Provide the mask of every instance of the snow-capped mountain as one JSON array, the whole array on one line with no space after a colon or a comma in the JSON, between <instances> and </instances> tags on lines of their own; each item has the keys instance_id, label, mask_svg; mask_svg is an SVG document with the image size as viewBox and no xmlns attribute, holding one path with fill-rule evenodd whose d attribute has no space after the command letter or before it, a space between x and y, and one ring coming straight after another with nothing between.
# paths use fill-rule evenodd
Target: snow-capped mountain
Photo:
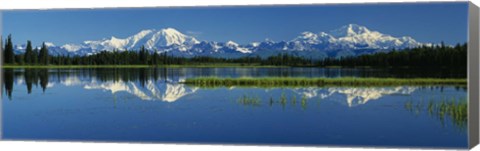
<instances>
[{"instance_id":1,"label":"snow-capped mountain","mask_svg":"<svg viewBox=\"0 0 480 151\"><path fill-rule=\"evenodd\" d=\"M86 41L81 44L66 44L59 47L69 53L84 55L87 54L92 54L101 51L105 50L109 51L116 50L120 51L131 50L139 50L143 45L146 49L153 50L167 50L174 49L180 51L185 51L189 49L194 45L199 43L199 41L193 37L184 34L172 28L165 28L167 29L155 30L143 30L136 34L127 38L123 39L112 36L111 38L94 41Z\"/></svg>"},{"instance_id":2,"label":"snow-capped mountain","mask_svg":"<svg viewBox=\"0 0 480 151\"><path fill-rule=\"evenodd\" d=\"M249 47L254 51L259 51L274 50L309 56L340 56L357 55L373 53L385 51L389 51L393 49L400 49L416 47L423 45L431 45L426 43L421 43L412 38L407 36L401 37L394 37L390 35L380 33L380 32L371 30L366 27L354 24L349 24L328 32L323 32L315 33L307 31L300 34L300 35L289 41L274 42L270 40L263 41L256 46Z\"/></svg>"},{"instance_id":3,"label":"snow-capped mountain","mask_svg":"<svg viewBox=\"0 0 480 151\"><path fill-rule=\"evenodd\" d=\"M199 41L195 37L184 34L173 28L143 30L136 34L125 38L121 38L113 37L100 40L89 40L79 44L66 44L59 46L52 43L46 43L53 55L88 55L97 53L104 50L109 51L117 50L118 51L134 51L139 49L143 46L150 51L167 52L173 55L189 57L196 56L227 57L237 57L255 55L266 57L280 53L289 53L301 56L307 56L317 58L321 58L329 56L336 56L355 55L400 49L415 47L430 44L418 42L411 37L406 36L400 37L394 37L390 35L371 30L366 27L354 24L349 24L327 32L312 32L308 31L302 32L291 40L275 42L271 40L267 40L260 42L253 42L249 44L242 45L232 41L223 42L207 41ZM25 50L25 45L16 46L18 54Z\"/></svg>"},{"instance_id":4,"label":"snow-capped mountain","mask_svg":"<svg viewBox=\"0 0 480 151\"><path fill-rule=\"evenodd\" d=\"M386 49L399 48L414 47L422 45L416 41L412 38L406 36L397 38L375 31L371 31L365 27L354 24L349 24L338 29L331 31L329 34L336 38L335 43L341 44L343 48L347 48L356 49L364 47L371 49Z\"/></svg>"},{"instance_id":5,"label":"snow-capped mountain","mask_svg":"<svg viewBox=\"0 0 480 151\"><path fill-rule=\"evenodd\" d=\"M105 39L97 41L85 41L83 45L84 47L89 48L93 50L113 50L138 49L142 46L145 46L146 49L159 49L172 47L176 47L179 51L184 51L188 49L193 45L200 42L193 37L185 35L176 30L172 28L165 28L167 29L155 30L143 30L136 34L132 36L128 37L124 39L113 37L113 36L109 39ZM72 51L77 51L73 49Z\"/></svg>"}]
</instances>

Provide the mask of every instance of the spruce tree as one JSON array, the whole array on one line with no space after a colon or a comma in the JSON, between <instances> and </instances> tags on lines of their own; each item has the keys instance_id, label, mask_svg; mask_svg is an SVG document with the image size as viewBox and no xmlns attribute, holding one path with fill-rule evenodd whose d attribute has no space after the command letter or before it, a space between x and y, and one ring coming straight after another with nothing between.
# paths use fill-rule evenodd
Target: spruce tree
<instances>
[{"instance_id":1,"label":"spruce tree","mask_svg":"<svg viewBox=\"0 0 480 151\"><path fill-rule=\"evenodd\" d=\"M32 64L33 62L33 51L31 43L31 41L27 41L26 51L24 57L24 62L27 64Z\"/></svg>"},{"instance_id":2,"label":"spruce tree","mask_svg":"<svg viewBox=\"0 0 480 151\"><path fill-rule=\"evenodd\" d=\"M38 60L39 52L38 48L35 48L33 51L31 57L32 55L32 64L37 65L38 65Z\"/></svg>"},{"instance_id":3,"label":"spruce tree","mask_svg":"<svg viewBox=\"0 0 480 151\"><path fill-rule=\"evenodd\" d=\"M144 46L142 46L139 52L139 63L144 65L148 64L148 59L147 54L148 56L147 51Z\"/></svg>"},{"instance_id":4,"label":"spruce tree","mask_svg":"<svg viewBox=\"0 0 480 151\"><path fill-rule=\"evenodd\" d=\"M5 47L4 58L4 63L9 64L14 64L15 62L14 58L15 58L13 50L13 46L11 38L11 35L8 35L8 37L6 41Z\"/></svg>"},{"instance_id":5,"label":"spruce tree","mask_svg":"<svg viewBox=\"0 0 480 151\"><path fill-rule=\"evenodd\" d=\"M158 57L158 52L156 49L154 53L153 52L152 61L152 65L156 65L155 66L158 64L158 60L159 56Z\"/></svg>"},{"instance_id":6,"label":"spruce tree","mask_svg":"<svg viewBox=\"0 0 480 151\"><path fill-rule=\"evenodd\" d=\"M48 65L49 62L48 57L49 59L48 49L46 45L44 44L46 43L43 43L39 53L39 63L43 65Z\"/></svg>"}]
</instances>

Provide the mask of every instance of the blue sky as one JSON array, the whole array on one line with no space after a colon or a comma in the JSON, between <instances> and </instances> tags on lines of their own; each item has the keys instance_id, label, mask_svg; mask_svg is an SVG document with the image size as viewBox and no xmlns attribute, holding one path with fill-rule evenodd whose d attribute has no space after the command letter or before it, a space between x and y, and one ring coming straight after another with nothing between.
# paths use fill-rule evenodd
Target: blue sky
<instances>
[{"instance_id":1,"label":"blue sky","mask_svg":"<svg viewBox=\"0 0 480 151\"><path fill-rule=\"evenodd\" d=\"M467 41L467 18L468 2L456 2L454 3L416 3L394 4L374 4L362 5L358 4L340 5L283 6L252 6L230 7L194 7L172 8L89 9L67 10L29 10L3 11L3 36L12 34L14 43L26 43L26 40L31 40L37 45L43 41L49 41L59 45L67 43L80 43L86 40L97 40L114 36L120 38L124 38L145 29L158 29L172 27L183 33L193 35L201 40L226 41L231 40L244 44L254 41L261 41L267 38L277 41L292 39L304 31L310 31L314 32L329 31L350 23L358 24L383 33L395 36L410 36L421 42L431 42L438 43L442 40L448 44L462 43Z\"/></svg>"}]
</instances>

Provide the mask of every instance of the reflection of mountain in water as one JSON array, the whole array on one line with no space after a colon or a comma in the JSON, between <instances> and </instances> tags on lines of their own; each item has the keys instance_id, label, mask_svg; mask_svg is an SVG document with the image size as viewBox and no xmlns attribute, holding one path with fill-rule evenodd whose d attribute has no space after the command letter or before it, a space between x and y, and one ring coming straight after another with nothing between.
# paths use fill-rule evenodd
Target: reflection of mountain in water
<instances>
[{"instance_id":1,"label":"reflection of mountain in water","mask_svg":"<svg viewBox=\"0 0 480 151\"><path fill-rule=\"evenodd\" d=\"M103 82L99 83L95 81L88 83L83 83L85 89L100 89L104 90L109 91L113 94L120 92L125 92L133 95L143 100L158 100L170 102L173 102L180 98L184 96L195 92L198 88L193 88L187 87L183 84L165 83L157 83L153 80L147 80L143 86L135 82L117 81L113 81ZM76 82L70 81L65 81L61 83L68 86ZM81 82L76 84L82 84Z\"/></svg>"},{"instance_id":2,"label":"reflection of mountain in water","mask_svg":"<svg viewBox=\"0 0 480 151\"><path fill-rule=\"evenodd\" d=\"M186 85L177 83L183 79L181 78L173 80L169 79L165 81L146 80L143 84L138 82L121 80L117 81L106 81L102 82L92 78L89 82L76 76L69 76L60 82L61 84L67 86L81 85L86 89L99 89L109 91L113 94L120 92L125 92L133 95L143 100L158 100L170 102L174 102L184 96L196 93L198 88L186 86ZM408 95L415 91L418 87L402 86L397 87L342 87L320 88L313 87L293 89L292 91L300 96L304 96L309 99L319 98L323 100L326 99L337 101L350 107L352 107L364 104L372 100L376 100L387 95ZM228 90L234 91L242 88L233 87Z\"/></svg>"},{"instance_id":3,"label":"reflection of mountain in water","mask_svg":"<svg viewBox=\"0 0 480 151\"><path fill-rule=\"evenodd\" d=\"M118 69L54 69L31 69L19 70L5 69L3 83L6 96L11 99L14 86L21 85L25 85L29 94L32 90L32 86L40 86L44 92L50 87L65 86L69 87L74 86L81 87L85 89L110 91L113 95L119 92L131 94L143 100L159 100L169 102L173 102L185 96L198 93L199 88L191 87L178 83L186 78L202 76L223 75L233 75L233 77L242 76L248 73L253 77L258 76L270 76L269 74L265 75L254 75L257 73L264 73L271 70L264 69L254 69L250 70L241 68L233 71L221 68L217 69L202 69L197 68L193 69L159 68L152 68L126 69L120 68ZM367 103L372 100L377 100L387 95L408 95L422 87L416 87L402 86L400 87L340 87L320 88L316 87L304 88L288 89L289 93L295 94L299 98L329 100L336 101L351 107ZM270 89L262 93L276 93L270 90L279 90L284 88L267 88ZM242 91L243 88L230 87L228 91ZM276 69L271 69L275 73L280 72ZM461 87L456 87L456 89L461 89ZM310 69L312 72L316 70ZM298 71L292 72L292 74Z\"/></svg>"},{"instance_id":4,"label":"reflection of mountain in water","mask_svg":"<svg viewBox=\"0 0 480 151\"><path fill-rule=\"evenodd\" d=\"M350 107L365 104L369 101L373 100L377 100L386 95L406 95L410 94L416 90L416 87L404 86L398 87L348 87L328 88L324 88L320 89L316 88L302 88L294 90L299 94L308 98L318 97L321 99L329 99L338 101L344 103Z\"/></svg>"},{"instance_id":5,"label":"reflection of mountain in water","mask_svg":"<svg viewBox=\"0 0 480 151\"><path fill-rule=\"evenodd\" d=\"M304 96L309 99L316 98L334 100L351 107L364 104L372 100L376 100L386 95L406 95L410 94L416 90L416 87L400 86L402 87L380 87L350 88L346 87L332 88L306 88L294 89L293 92L301 96ZM144 86L140 86L138 83L132 82L116 81L118 82L104 82L100 83L94 82L85 84L84 89L101 89L109 91L113 94L120 92L126 92L136 96L143 100L160 100L169 102L173 102L186 95L195 93L198 89L198 88L189 87L183 84L179 84L176 82L156 83L152 80L147 80ZM240 88L230 88L229 90L233 91ZM64 82L68 84L72 82Z\"/></svg>"}]
</instances>

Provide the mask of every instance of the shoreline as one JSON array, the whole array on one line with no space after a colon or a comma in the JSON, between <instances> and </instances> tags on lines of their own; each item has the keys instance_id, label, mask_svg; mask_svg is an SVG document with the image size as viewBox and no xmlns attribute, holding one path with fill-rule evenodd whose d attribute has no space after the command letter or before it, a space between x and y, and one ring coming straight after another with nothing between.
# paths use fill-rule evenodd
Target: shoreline
<instances>
[{"instance_id":1,"label":"shoreline","mask_svg":"<svg viewBox=\"0 0 480 151\"><path fill-rule=\"evenodd\" d=\"M182 82L181 83L194 86L205 87L234 87L232 86L249 87L253 86L256 87L299 87L312 86L316 87L333 86L402 86L406 85L411 86L443 85L466 86L467 84L467 79L459 78L413 78L409 79L407 78L356 78L352 77L334 78L319 78L285 77L276 77L254 78L249 77L237 78L229 78L207 77L199 77L197 78L189 78Z\"/></svg>"}]
</instances>

